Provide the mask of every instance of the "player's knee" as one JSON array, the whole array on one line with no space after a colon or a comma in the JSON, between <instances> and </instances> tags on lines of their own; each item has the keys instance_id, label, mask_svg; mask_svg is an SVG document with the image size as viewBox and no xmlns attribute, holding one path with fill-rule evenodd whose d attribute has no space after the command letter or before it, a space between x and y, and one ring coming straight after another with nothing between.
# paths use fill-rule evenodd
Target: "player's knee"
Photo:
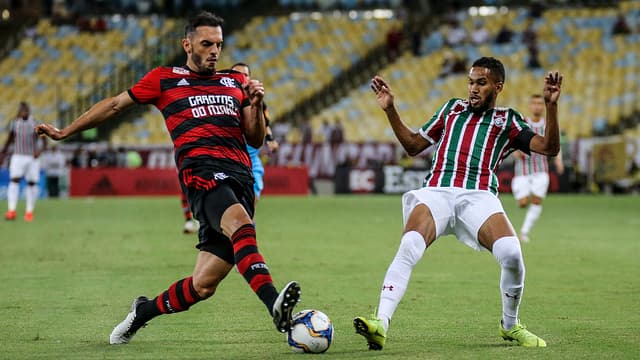
<instances>
[{"instance_id":1,"label":"player's knee","mask_svg":"<svg viewBox=\"0 0 640 360\"><path fill-rule=\"evenodd\" d=\"M538 197L533 197L531 203L537 205L541 205L542 203L542 199Z\"/></svg>"},{"instance_id":2,"label":"player's knee","mask_svg":"<svg viewBox=\"0 0 640 360\"><path fill-rule=\"evenodd\" d=\"M20 178L11 178L10 181L14 183L18 183L20 182Z\"/></svg>"},{"instance_id":3,"label":"player's knee","mask_svg":"<svg viewBox=\"0 0 640 360\"><path fill-rule=\"evenodd\" d=\"M498 261L503 268L512 269L524 270L524 263L521 250L518 239L513 236L500 238L493 246L493 252Z\"/></svg>"},{"instance_id":4,"label":"player's knee","mask_svg":"<svg viewBox=\"0 0 640 360\"><path fill-rule=\"evenodd\" d=\"M28 184L26 185L31 186L35 186L36 184L36 182L30 181L26 183Z\"/></svg>"},{"instance_id":5,"label":"player's knee","mask_svg":"<svg viewBox=\"0 0 640 360\"><path fill-rule=\"evenodd\" d=\"M194 276L193 285L194 289L199 296L203 299L208 298L215 294L217 288L223 277L212 276L205 279L196 279Z\"/></svg>"},{"instance_id":6,"label":"player's knee","mask_svg":"<svg viewBox=\"0 0 640 360\"><path fill-rule=\"evenodd\" d=\"M522 199L518 201L518 206L521 208L525 208L528 204L528 200L526 199Z\"/></svg>"}]
</instances>

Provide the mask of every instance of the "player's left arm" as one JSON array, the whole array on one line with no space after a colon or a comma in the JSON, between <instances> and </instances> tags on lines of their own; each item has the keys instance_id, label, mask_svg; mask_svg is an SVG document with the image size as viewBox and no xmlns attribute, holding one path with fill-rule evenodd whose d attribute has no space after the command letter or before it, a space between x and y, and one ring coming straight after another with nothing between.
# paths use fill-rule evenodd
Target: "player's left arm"
<instances>
[{"instance_id":1,"label":"player's left arm","mask_svg":"<svg viewBox=\"0 0 640 360\"><path fill-rule=\"evenodd\" d=\"M545 124L545 132L544 136L536 135L532 137L529 146L530 150L534 152L549 156L556 156L560 150L560 140L557 110L557 103L561 92L561 88L563 77L558 71L554 73L550 72L544 79L543 95L546 109Z\"/></svg>"},{"instance_id":2,"label":"player's left arm","mask_svg":"<svg viewBox=\"0 0 640 360\"><path fill-rule=\"evenodd\" d=\"M250 101L250 105L246 106L242 109L243 113L244 129L245 136L247 143L253 147L257 148L261 147L264 141L266 132L265 118L263 109L264 87L260 81L252 79L248 84L247 89L248 96Z\"/></svg>"}]
</instances>

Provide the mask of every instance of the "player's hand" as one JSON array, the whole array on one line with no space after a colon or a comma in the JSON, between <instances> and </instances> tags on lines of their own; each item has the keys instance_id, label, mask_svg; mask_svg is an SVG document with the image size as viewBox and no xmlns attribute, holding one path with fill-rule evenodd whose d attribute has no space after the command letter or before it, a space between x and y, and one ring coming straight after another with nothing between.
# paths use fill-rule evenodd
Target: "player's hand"
<instances>
[{"instance_id":1,"label":"player's hand","mask_svg":"<svg viewBox=\"0 0 640 360\"><path fill-rule=\"evenodd\" d=\"M547 76L545 77L544 82L543 94L545 102L547 104L551 103L555 104L560 96L563 77L561 73L557 72L549 72Z\"/></svg>"},{"instance_id":2,"label":"player's hand","mask_svg":"<svg viewBox=\"0 0 640 360\"><path fill-rule=\"evenodd\" d=\"M383 110L387 110L393 106L394 96L390 88L387 84L381 77L376 75L372 80L370 86L376 95L377 101Z\"/></svg>"},{"instance_id":3,"label":"player's hand","mask_svg":"<svg viewBox=\"0 0 640 360\"><path fill-rule=\"evenodd\" d=\"M277 140L272 140L266 142L270 152L274 153L278 151L279 147L279 144Z\"/></svg>"},{"instance_id":4,"label":"player's hand","mask_svg":"<svg viewBox=\"0 0 640 360\"><path fill-rule=\"evenodd\" d=\"M251 105L261 105L264 97L265 92L263 84L257 80L253 79L249 81L246 89L250 100Z\"/></svg>"},{"instance_id":5,"label":"player's hand","mask_svg":"<svg viewBox=\"0 0 640 360\"><path fill-rule=\"evenodd\" d=\"M41 136L46 136L54 140L62 140L66 138L66 137L61 130L54 126L50 124L40 124L35 127L35 129L36 135Z\"/></svg>"}]
</instances>

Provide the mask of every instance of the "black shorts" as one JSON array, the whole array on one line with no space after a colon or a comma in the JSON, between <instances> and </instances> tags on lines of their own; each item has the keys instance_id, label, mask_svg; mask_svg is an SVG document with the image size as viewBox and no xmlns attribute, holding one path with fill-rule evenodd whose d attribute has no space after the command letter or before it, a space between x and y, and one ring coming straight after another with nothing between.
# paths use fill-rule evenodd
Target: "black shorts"
<instances>
[{"instance_id":1,"label":"black shorts","mask_svg":"<svg viewBox=\"0 0 640 360\"><path fill-rule=\"evenodd\" d=\"M234 255L232 244L230 239L223 234L220 226L221 218L225 211L232 205L239 203L243 206L252 219L254 215L255 196L253 189L253 181L243 183L233 178L227 178L217 183L210 189L202 189L183 185L183 190L187 198L194 217L200 224L198 235L200 241L196 246L199 250L209 252L219 257L230 264L235 264Z\"/></svg>"}]
</instances>

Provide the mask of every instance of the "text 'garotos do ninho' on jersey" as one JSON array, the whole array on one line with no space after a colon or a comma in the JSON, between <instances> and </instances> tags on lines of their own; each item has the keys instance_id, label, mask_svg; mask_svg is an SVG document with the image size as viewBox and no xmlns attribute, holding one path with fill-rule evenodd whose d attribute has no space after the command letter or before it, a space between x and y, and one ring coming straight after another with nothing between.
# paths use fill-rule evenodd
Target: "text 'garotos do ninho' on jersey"
<instances>
[{"instance_id":1,"label":"text 'garotos do ninho' on jersey","mask_svg":"<svg viewBox=\"0 0 640 360\"><path fill-rule=\"evenodd\" d=\"M197 96L191 96L188 98L193 117L197 118L215 115L230 115L232 116L237 115L236 108L234 101L234 97L226 95L199 95Z\"/></svg>"}]
</instances>

